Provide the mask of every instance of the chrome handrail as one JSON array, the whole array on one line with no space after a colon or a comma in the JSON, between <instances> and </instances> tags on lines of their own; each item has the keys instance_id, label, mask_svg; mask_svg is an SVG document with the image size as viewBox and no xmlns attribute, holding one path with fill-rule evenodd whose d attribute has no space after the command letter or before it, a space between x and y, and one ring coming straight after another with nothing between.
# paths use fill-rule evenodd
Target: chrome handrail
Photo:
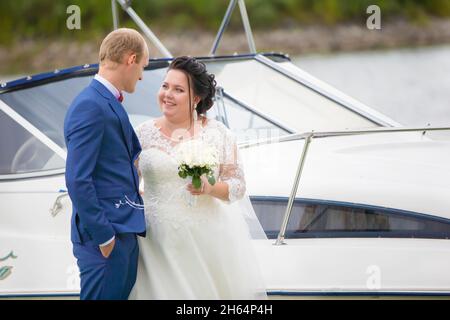
<instances>
[{"instance_id":1,"label":"chrome handrail","mask_svg":"<svg viewBox=\"0 0 450 320\"><path fill-rule=\"evenodd\" d=\"M250 53L256 54L256 48L248 16L244 0L230 0L230 2L219 29L210 52L210 56L214 56L216 52L225 30L228 26L233 12L235 8L237 3L239 4L240 11L243 24L246 35Z\"/></svg>"},{"instance_id":2,"label":"chrome handrail","mask_svg":"<svg viewBox=\"0 0 450 320\"><path fill-rule=\"evenodd\" d=\"M266 144L292 141L305 139L307 136L312 135L312 138L321 138L341 136L360 135L366 134L383 133L406 132L416 132L423 131L423 135L428 131L443 131L450 130L450 127L413 127L411 128L379 128L359 130L330 131L315 132L315 131L300 133L295 133L277 137L261 140L247 141L239 144L239 148L244 149Z\"/></svg>"},{"instance_id":3,"label":"chrome handrail","mask_svg":"<svg viewBox=\"0 0 450 320\"><path fill-rule=\"evenodd\" d=\"M250 53L252 53L256 54L256 48L249 20L244 0L239 0L239 6L242 20L244 27L244 28L246 35Z\"/></svg>"},{"instance_id":4,"label":"chrome handrail","mask_svg":"<svg viewBox=\"0 0 450 320\"><path fill-rule=\"evenodd\" d=\"M237 4L239 4L240 12L242 21L246 35L250 53L256 54L256 47L245 4L245 0L230 0L230 2L219 29L210 52L210 56L214 56L216 52L222 37L230 21L233 12ZM156 48L167 58L173 58L173 56L167 48L162 43L131 7L132 0L111 0L112 7L113 25L114 29L119 28L119 22L116 2L119 3L123 10L126 11L131 18L138 26Z\"/></svg>"},{"instance_id":5,"label":"chrome handrail","mask_svg":"<svg viewBox=\"0 0 450 320\"><path fill-rule=\"evenodd\" d=\"M222 87L218 86L216 89L216 93L215 96L217 104L217 110L219 118L222 120L227 128L231 128L230 127L228 119L228 115L226 111L224 99L224 91Z\"/></svg>"},{"instance_id":6,"label":"chrome handrail","mask_svg":"<svg viewBox=\"0 0 450 320\"><path fill-rule=\"evenodd\" d=\"M237 3L237 0L231 0L228 7L220 26L212 47L210 53L211 56L214 56L219 44L222 37L230 21L232 13Z\"/></svg>"},{"instance_id":7,"label":"chrome handrail","mask_svg":"<svg viewBox=\"0 0 450 320\"><path fill-rule=\"evenodd\" d=\"M167 58L174 58L170 52L162 43L151 30L131 7L131 0L114 0L119 3L124 11L128 13L131 18L138 26L156 48ZM118 20L116 15L116 19L114 21L114 28L118 27ZM114 18L114 6L113 4L113 20Z\"/></svg>"},{"instance_id":8,"label":"chrome handrail","mask_svg":"<svg viewBox=\"0 0 450 320\"><path fill-rule=\"evenodd\" d=\"M343 136L358 135L380 133L411 132L422 132L423 136L428 131L445 131L450 130L450 127L421 127L419 128L388 128L376 129L356 130L340 131L318 132L313 131L297 134L288 135L281 137L269 139L262 141L244 143L239 145L240 149L250 148L250 147L278 142L292 141L305 139L305 141L293 185L281 227L276 241L273 245L284 245L285 234L292 211L293 204L297 193L301 176L306 159L308 148L313 138L321 138Z\"/></svg>"},{"instance_id":9,"label":"chrome handrail","mask_svg":"<svg viewBox=\"0 0 450 320\"><path fill-rule=\"evenodd\" d=\"M293 205L296 193L298 189L298 186L301 174L303 170L304 165L311 140L313 136L312 134L305 137L305 141L300 159L300 162L297 171L290 197L289 198L287 207L280 231L276 240L275 245L280 245L287 244L284 242L285 234L292 210ZM282 233L281 230L285 230Z\"/></svg>"},{"instance_id":10,"label":"chrome handrail","mask_svg":"<svg viewBox=\"0 0 450 320\"><path fill-rule=\"evenodd\" d=\"M116 0L111 0L112 13L113 21L113 26L114 30L115 30L119 28L119 19L118 15L117 6Z\"/></svg>"}]
</instances>

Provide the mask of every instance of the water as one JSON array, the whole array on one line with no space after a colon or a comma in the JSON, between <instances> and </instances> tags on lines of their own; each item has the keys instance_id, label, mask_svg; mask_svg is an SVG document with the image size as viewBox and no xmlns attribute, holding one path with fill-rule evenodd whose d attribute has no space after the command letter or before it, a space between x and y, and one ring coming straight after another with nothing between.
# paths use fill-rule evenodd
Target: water
<instances>
[{"instance_id":1,"label":"water","mask_svg":"<svg viewBox=\"0 0 450 320\"><path fill-rule=\"evenodd\" d=\"M366 104L406 126L425 126L429 124L435 126L450 126L450 46L440 46L427 48L349 53L345 53L326 55L313 55L294 57L293 62L309 73Z\"/></svg>"}]
</instances>

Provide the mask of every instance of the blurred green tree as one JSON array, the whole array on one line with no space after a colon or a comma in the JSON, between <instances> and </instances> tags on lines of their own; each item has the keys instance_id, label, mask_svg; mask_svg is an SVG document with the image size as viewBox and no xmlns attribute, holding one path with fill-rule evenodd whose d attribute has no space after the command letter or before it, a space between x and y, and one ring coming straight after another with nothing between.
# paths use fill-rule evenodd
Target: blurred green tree
<instances>
[{"instance_id":1,"label":"blurred green tree","mask_svg":"<svg viewBox=\"0 0 450 320\"><path fill-rule=\"evenodd\" d=\"M112 29L111 0L0 0L0 45L6 45L16 40L27 38L66 38L82 40L104 34ZM343 0L247 0L246 3L253 29L276 28L294 24L324 24L331 25L348 22L363 22L367 18L366 9L369 5L377 5L381 7L383 19L394 19L399 17L414 21L424 22L431 16L446 18L450 17L450 0L359 0L355 1ZM229 0L134 0L131 4L144 21L157 30L182 30L186 29L216 31L228 5ZM81 10L81 31L67 30L65 22L68 16L66 10L69 5L78 5ZM120 10L120 21L122 26L134 26L133 22L128 18L126 13ZM239 14L235 11L230 28L233 29L240 28Z\"/></svg>"}]
</instances>

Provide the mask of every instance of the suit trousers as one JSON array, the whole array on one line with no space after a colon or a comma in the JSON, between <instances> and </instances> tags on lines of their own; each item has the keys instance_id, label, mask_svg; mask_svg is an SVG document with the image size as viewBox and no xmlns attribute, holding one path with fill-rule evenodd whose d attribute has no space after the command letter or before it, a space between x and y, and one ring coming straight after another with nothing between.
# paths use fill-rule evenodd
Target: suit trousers
<instances>
[{"instance_id":1,"label":"suit trousers","mask_svg":"<svg viewBox=\"0 0 450 320\"><path fill-rule=\"evenodd\" d=\"M108 258L103 257L101 252L99 246L94 244L85 234L81 234L83 243L73 243L73 255L77 258L77 262L80 272L81 287L80 300L126 300L128 297L135 283L137 274L137 266L139 251L136 235L135 233L115 234L115 247Z\"/></svg>"}]
</instances>

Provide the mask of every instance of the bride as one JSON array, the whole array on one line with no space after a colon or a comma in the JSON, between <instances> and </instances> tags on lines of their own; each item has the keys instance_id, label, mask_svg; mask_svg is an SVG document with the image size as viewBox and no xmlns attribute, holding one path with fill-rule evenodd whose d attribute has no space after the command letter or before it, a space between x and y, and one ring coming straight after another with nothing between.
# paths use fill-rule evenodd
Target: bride
<instances>
[{"instance_id":1,"label":"bride","mask_svg":"<svg viewBox=\"0 0 450 320\"><path fill-rule=\"evenodd\" d=\"M143 123L136 130L143 150L136 165L145 184L144 199L147 227L147 238L139 238L140 252L137 279L129 299L266 299L265 288L251 239L258 227L260 236L265 237L246 194L244 174L239 156L235 138L223 124L202 115L212 106L216 82L213 75L207 72L204 64L190 57L178 57L171 63L157 97L163 116ZM198 138L219 151L219 164L214 173L217 182L212 186L203 175L201 187L197 189L178 175L178 166L176 160L177 149L183 142Z\"/></svg>"}]
</instances>

